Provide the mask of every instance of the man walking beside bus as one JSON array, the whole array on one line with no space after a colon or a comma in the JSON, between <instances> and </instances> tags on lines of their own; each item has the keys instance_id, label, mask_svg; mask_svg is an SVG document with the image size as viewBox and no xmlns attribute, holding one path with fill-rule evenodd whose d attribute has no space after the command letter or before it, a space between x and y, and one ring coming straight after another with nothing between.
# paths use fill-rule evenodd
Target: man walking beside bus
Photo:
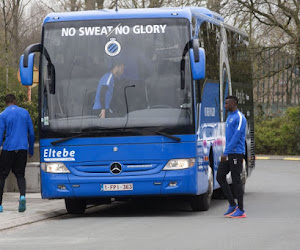
<instances>
[{"instance_id":1,"label":"man walking beside bus","mask_svg":"<svg viewBox=\"0 0 300 250\"><path fill-rule=\"evenodd\" d=\"M19 206L19 212L24 212L26 209L26 201L25 194L26 190L25 169L27 161L27 154L28 152L30 157L33 156L34 150L34 131L32 121L28 112L28 111L16 105L16 97L12 94L8 94L5 98L6 108L0 115L0 145L2 145L4 132L5 134L5 138L1 154L0 163L0 212L3 212L2 201L3 191L6 179L11 169L14 174L15 174L20 193ZM28 144L29 146L29 152L28 149Z\"/></svg>"},{"instance_id":2,"label":"man walking beside bus","mask_svg":"<svg viewBox=\"0 0 300 250\"><path fill-rule=\"evenodd\" d=\"M243 161L245 153L245 145L246 123L246 119L244 115L238 110L238 98L234 96L228 96L225 101L225 109L231 113L227 116L226 125L226 145L224 153L221 157L221 161L218 169L217 176L217 180L221 186L222 190L229 202L229 207L227 211L224 215L225 217L236 218L246 218L246 214L244 210L243 203L243 191L241 179L241 175L243 168ZM232 181L234 192L236 194L238 205L235 201L232 193L226 179L226 175L231 172Z\"/></svg>"}]
</instances>

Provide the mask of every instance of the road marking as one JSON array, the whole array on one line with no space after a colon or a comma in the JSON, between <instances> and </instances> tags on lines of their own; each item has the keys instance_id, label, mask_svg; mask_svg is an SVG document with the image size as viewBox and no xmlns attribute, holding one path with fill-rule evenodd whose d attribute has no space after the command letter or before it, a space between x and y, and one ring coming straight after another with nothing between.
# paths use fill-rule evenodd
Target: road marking
<instances>
[{"instance_id":1,"label":"road marking","mask_svg":"<svg viewBox=\"0 0 300 250\"><path fill-rule=\"evenodd\" d=\"M270 157L266 157L258 156L257 155L256 160L266 160L270 159Z\"/></svg>"},{"instance_id":2,"label":"road marking","mask_svg":"<svg viewBox=\"0 0 300 250\"><path fill-rule=\"evenodd\" d=\"M284 160L296 161L300 161L300 158L292 158L288 157L290 158L284 158Z\"/></svg>"}]
</instances>

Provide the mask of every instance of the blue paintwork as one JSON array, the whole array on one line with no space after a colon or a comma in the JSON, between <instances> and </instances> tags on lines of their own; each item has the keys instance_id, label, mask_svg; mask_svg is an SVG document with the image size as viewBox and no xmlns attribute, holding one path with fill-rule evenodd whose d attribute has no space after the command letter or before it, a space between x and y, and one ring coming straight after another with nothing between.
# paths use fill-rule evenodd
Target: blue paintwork
<instances>
[{"instance_id":1,"label":"blue paintwork","mask_svg":"<svg viewBox=\"0 0 300 250\"><path fill-rule=\"evenodd\" d=\"M117 11L113 10L97 10L78 12L72 12L52 13L47 16L44 20L44 24L48 22L74 21L77 20L86 20L107 19L118 19L139 18L137 19L144 18L182 18L191 19L191 13L189 9L185 8L184 9L178 8L164 8L154 9L121 9ZM176 13L178 15L172 15L172 13Z\"/></svg>"},{"instance_id":2,"label":"blue paintwork","mask_svg":"<svg viewBox=\"0 0 300 250\"><path fill-rule=\"evenodd\" d=\"M214 188L219 188L219 185L216 179L217 172L220 158L223 153L225 144L225 124L220 122L219 98L220 88L220 84L216 82L211 82L207 81L203 89L203 94L200 112L200 127L197 134L198 135L197 146L200 151L200 155L207 156L212 153L213 157L213 166L211 166L214 173ZM208 162L204 162L203 165L208 164ZM213 152L210 152L211 148Z\"/></svg>"},{"instance_id":3,"label":"blue paintwork","mask_svg":"<svg viewBox=\"0 0 300 250\"><path fill-rule=\"evenodd\" d=\"M195 80L201 80L205 78L205 60L206 60L205 56L205 52L203 48L199 48L199 62L195 62L194 58L194 54L192 49L190 49L190 54L191 66L193 78Z\"/></svg>"},{"instance_id":4,"label":"blue paintwork","mask_svg":"<svg viewBox=\"0 0 300 250\"><path fill-rule=\"evenodd\" d=\"M224 141L222 135L222 130L218 114L208 117L204 116L204 107L213 105L218 106L211 97L210 91L217 95L219 89L216 85L207 90L208 100L202 104L199 114L201 119L196 135L175 135L181 138L181 143L159 135L151 136L118 137L100 138L75 138L52 147L51 142L61 138L45 139L40 140L40 155L41 162L54 161L56 157L65 164L71 173L67 174L56 174L46 173L41 169L42 198L100 197L110 197L144 195L197 195L205 193L208 187L208 170L209 164L208 159L210 148L214 147L214 163L213 170L217 170L219 156L221 155ZM44 19L44 23L82 20L109 19L156 18L185 18L191 22L193 16L197 16L197 23L194 38L198 35L198 29L203 21L218 23L225 21L221 16L204 8L161 8L155 9L109 10L55 13L50 14ZM195 165L189 169L168 171L163 170L166 163L171 159L178 159L181 158L196 158ZM134 190L130 191L110 191L105 192L101 190L101 184L117 184L120 183L133 183ZM197 68L199 63L195 63L192 68L195 79L204 79L205 68ZM109 172L110 166L115 161L122 165L123 171L117 176ZM205 58L204 51L200 50L200 63L205 65ZM58 189L58 185L65 185L65 190ZM176 182L177 186L169 186L169 182ZM189 54L193 61L193 53ZM214 186L218 187L216 180ZM131 167L137 165L136 169Z\"/></svg>"},{"instance_id":5,"label":"blue paintwork","mask_svg":"<svg viewBox=\"0 0 300 250\"><path fill-rule=\"evenodd\" d=\"M33 82L33 74L34 56L35 56L34 53L30 53L28 57L28 67L24 67L23 62L24 55L21 56L19 65L20 69L20 76L22 84L22 85L27 86L31 86Z\"/></svg>"},{"instance_id":6,"label":"blue paintwork","mask_svg":"<svg viewBox=\"0 0 300 250\"><path fill-rule=\"evenodd\" d=\"M195 166L186 170L168 171L162 171L169 159L180 158L196 158L196 147L195 143L196 139L195 135L180 136L182 141L179 143L167 138L160 136L156 136L100 138L78 138L67 141L59 145L53 146L49 143L54 139L42 139L40 143L41 162L49 162L49 157L45 157L51 155L51 161L58 156L70 157L70 152L75 151L72 155L75 161L60 159L59 161L64 162L72 174L50 174L42 171L41 177L42 181L42 194L43 198L65 198L74 196L79 197L90 196L94 197L111 196L144 195L197 194L204 193L207 189L207 182L197 182L197 175L207 176L206 171L195 164ZM134 187L133 191L104 192L100 190L100 184L114 184L116 183L133 183ZM110 163L117 162L121 164L123 168L122 173L116 176L109 171ZM57 188L58 185L65 185L67 189L62 191ZM169 182L175 182L179 184L175 187L168 186ZM148 167L139 167L132 169L127 166L139 165ZM72 188L72 184L81 186ZM115 146L118 150L114 151Z\"/></svg>"},{"instance_id":7,"label":"blue paintwork","mask_svg":"<svg viewBox=\"0 0 300 250\"><path fill-rule=\"evenodd\" d=\"M70 12L52 13L48 14L44 20L44 24L50 22L58 22L67 21L84 20L109 19L117 19L140 18L185 18L191 20L192 15L198 15L204 20L210 20L224 22L224 18L220 15L205 8L200 7L194 8L185 7L183 8L159 8L137 9L131 9L107 10L96 10L76 12Z\"/></svg>"}]
</instances>

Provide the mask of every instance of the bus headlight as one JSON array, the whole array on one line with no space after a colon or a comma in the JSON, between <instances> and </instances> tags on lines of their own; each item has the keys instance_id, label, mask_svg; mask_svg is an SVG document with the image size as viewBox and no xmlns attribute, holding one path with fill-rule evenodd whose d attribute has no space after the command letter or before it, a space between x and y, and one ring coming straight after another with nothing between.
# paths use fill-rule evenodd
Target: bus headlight
<instances>
[{"instance_id":1,"label":"bus headlight","mask_svg":"<svg viewBox=\"0 0 300 250\"><path fill-rule=\"evenodd\" d=\"M177 170L186 169L194 166L195 162L195 158L188 158L186 159L173 159L168 161L168 162L163 169L164 170Z\"/></svg>"},{"instance_id":2,"label":"bus headlight","mask_svg":"<svg viewBox=\"0 0 300 250\"><path fill-rule=\"evenodd\" d=\"M52 162L54 163L41 163L41 169L46 172L49 173L70 173L70 172L67 167L66 167L64 163L58 163Z\"/></svg>"}]
</instances>

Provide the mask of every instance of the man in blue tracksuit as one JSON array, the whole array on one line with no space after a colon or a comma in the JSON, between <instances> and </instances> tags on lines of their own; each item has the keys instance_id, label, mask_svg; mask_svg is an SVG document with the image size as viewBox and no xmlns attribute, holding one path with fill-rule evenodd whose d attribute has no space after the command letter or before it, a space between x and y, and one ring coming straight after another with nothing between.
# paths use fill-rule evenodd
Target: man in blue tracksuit
<instances>
[{"instance_id":1,"label":"man in blue tracksuit","mask_svg":"<svg viewBox=\"0 0 300 250\"><path fill-rule=\"evenodd\" d=\"M229 206L228 210L224 215L225 217L238 218L245 218L246 216L243 205L243 191L241 179L241 175L243 168L243 163L245 152L245 143L246 123L246 119L244 115L237 109L238 101L237 97L233 96L228 96L225 101L225 109L231 113L227 116L226 125L226 145L224 153L221 157L221 161L218 169L217 176L217 180L221 186L222 190L229 202ZM232 193L226 179L226 175L231 171L232 182L235 193L237 197L238 205L235 201Z\"/></svg>"},{"instance_id":2,"label":"man in blue tracksuit","mask_svg":"<svg viewBox=\"0 0 300 250\"><path fill-rule=\"evenodd\" d=\"M110 106L113 94L115 78L121 76L124 72L124 64L122 63L118 63L113 67L111 71L102 76L99 82L97 90L93 107L94 110L101 110L99 116L100 118L104 118L107 117L107 112L113 113L110 107Z\"/></svg>"},{"instance_id":3,"label":"man in blue tracksuit","mask_svg":"<svg viewBox=\"0 0 300 250\"><path fill-rule=\"evenodd\" d=\"M2 201L3 191L6 179L11 169L14 174L15 174L20 193L19 208L19 212L24 212L26 209L26 203L25 194L26 190L25 169L27 161L27 153L31 157L34 153L34 131L32 121L28 112L28 111L16 105L16 97L12 94L8 94L5 98L6 108L0 115L0 146L2 145L4 133L5 134L5 138L2 149L0 161L0 212L3 212Z\"/></svg>"}]
</instances>

